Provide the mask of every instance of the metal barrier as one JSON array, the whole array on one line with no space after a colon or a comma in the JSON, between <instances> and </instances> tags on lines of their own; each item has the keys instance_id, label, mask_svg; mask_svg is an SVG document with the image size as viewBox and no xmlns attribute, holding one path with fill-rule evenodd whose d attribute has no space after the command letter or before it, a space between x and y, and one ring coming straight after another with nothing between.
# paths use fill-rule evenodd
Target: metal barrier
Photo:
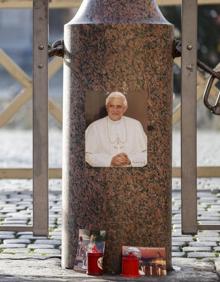
<instances>
[{"instance_id":1,"label":"metal barrier","mask_svg":"<svg viewBox=\"0 0 220 282\"><path fill-rule=\"evenodd\" d=\"M32 8L33 4L33 0L0 0L0 8ZM49 0L49 7L52 8L75 8L79 7L82 1L83 0ZM182 1L180 0L157 0L158 5L164 6L181 5ZM198 4L203 5L215 4L219 4L219 0L198 0Z\"/></svg>"}]
</instances>

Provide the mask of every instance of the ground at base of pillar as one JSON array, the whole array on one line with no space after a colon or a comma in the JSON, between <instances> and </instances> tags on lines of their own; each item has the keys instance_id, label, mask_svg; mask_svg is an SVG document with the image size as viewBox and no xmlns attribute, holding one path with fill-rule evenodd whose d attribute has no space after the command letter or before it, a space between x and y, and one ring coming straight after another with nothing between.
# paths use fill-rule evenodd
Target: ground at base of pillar
<instances>
[{"instance_id":1,"label":"ground at base of pillar","mask_svg":"<svg viewBox=\"0 0 220 282\"><path fill-rule=\"evenodd\" d=\"M173 260L174 270L169 273L166 277L144 277L136 279L130 279L119 276L90 276L78 273L71 270L62 270L60 267L60 258L49 258L43 259L31 258L27 259L23 258L23 264L19 258L15 259L15 257L11 258L8 255L8 259L0 260L0 281L9 282L27 282L31 281L52 282L88 282L127 281L141 281L152 282L156 281L169 282L174 282L178 281L183 282L214 282L220 281L218 275L215 271L215 266L213 262L208 262L208 261L185 258L177 258Z\"/></svg>"}]
</instances>

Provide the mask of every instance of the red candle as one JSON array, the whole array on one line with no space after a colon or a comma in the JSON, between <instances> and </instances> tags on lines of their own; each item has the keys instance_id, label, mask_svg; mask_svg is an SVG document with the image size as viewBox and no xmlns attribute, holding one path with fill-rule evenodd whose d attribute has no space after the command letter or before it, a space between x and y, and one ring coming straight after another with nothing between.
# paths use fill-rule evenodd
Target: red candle
<instances>
[{"instance_id":1,"label":"red candle","mask_svg":"<svg viewBox=\"0 0 220 282\"><path fill-rule=\"evenodd\" d=\"M103 253L88 253L88 270L87 274L90 275L102 275L103 271L102 266L102 262L101 262L103 255Z\"/></svg>"}]
</instances>

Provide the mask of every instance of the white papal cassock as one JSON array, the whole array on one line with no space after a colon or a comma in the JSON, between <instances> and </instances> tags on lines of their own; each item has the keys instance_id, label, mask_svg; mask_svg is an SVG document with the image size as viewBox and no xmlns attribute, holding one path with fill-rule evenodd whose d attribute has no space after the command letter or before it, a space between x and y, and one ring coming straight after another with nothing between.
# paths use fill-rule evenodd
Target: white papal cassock
<instances>
[{"instance_id":1,"label":"white papal cassock","mask_svg":"<svg viewBox=\"0 0 220 282\"><path fill-rule=\"evenodd\" d=\"M86 144L85 148L86 152L86 162L94 167L107 167L111 166L111 161L114 156L120 153L126 153L131 162L131 167L144 167L147 163L147 137L140 122L132 118L127 117L123 116L119 121L112 121L108 116L98 120L89 125L86 131Z\"/></svg>"}]
</instances>

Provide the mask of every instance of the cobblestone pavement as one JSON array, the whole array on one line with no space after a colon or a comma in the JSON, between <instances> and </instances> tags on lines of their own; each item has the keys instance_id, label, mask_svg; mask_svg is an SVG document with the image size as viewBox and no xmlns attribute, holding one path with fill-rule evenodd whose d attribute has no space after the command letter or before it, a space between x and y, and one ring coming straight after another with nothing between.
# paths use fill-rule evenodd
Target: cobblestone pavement
<instances>
[{"instance_id":1,"label":"cobblestone pavement","mask_svg":"<svg viewBox=\"0 0 220 282\"><path fill-rule=\"evenodd\" d=\"M61 234L61 180L50 180L49 197L49 238L39 237L34 237L31 232L0 232L0 251L1 255L8 254L18 254L30 256L34 255L51 256L60 256ZM202 231L194 236L181 234L181 221L180 198L180 179L173 179L172 216L173 227L172 240L172 251L173 257L204 258L214 259L220 257L220 233L217 231ZM32 225L32 190L31 188L32 182L27 180L20 181L16 180L10 180L9 182L5 181L2 185L0 180L1 191L0 208L0 225ZM198 181L198 221L204 224L220 224L220 179L202 179Z\"/></svg>"},{"instance_id":2,"label":"cobblestone pavement","mask_svg":"<svg viewBox=\"0 0 220 282\"><path fill-rule=\"evenodd\" d=\"M31 232L0 232L0 281L34 281L33 276L31 280L12 280L13 274L20 275L28 275L29 272L39 275L39 269L43 277L47 277L48 269L53 265L53 274L58 274L51 280L44 281L88 281L82 276L78 276L68 269L66 273L59 269L60 264L61 234L61 180L50 180L49 207L49 215L50 231L49 238L41 237L34 237ZM173 198L172 202L173 210L173 229L172 244L173 264L184 267L185 275L180 271L170 275L175 280L161 280L164 281L219 281L214 275L215 268L214 262L220 271L220 261L218 258L220 255L220 234L216 231L203 231L194 236L181 235L180 198L180 179L173 179ZM9 225L28 225L32 224L32 193L31 188L32 182L27 180L13 180L9 181L0 181L1 190L0 211L0 224ZM202 179L198 181L198 218L201 222L214 224L219 222L220 216L220 179ZM1 280L2 270L10 268L10 275ZM32 267L35 263L34 258L38 260L38 266L37 270ZM21 269L21 260L25 260L25 269ZM184 266L194 266L193 272ZM116 281L112 278L103 281ZM60 280L64 274L66 280ZM196 273L195 267L196 263L198 268ZM153 279L148 281L154 281Z\"/></svg>"}]
</instances>

